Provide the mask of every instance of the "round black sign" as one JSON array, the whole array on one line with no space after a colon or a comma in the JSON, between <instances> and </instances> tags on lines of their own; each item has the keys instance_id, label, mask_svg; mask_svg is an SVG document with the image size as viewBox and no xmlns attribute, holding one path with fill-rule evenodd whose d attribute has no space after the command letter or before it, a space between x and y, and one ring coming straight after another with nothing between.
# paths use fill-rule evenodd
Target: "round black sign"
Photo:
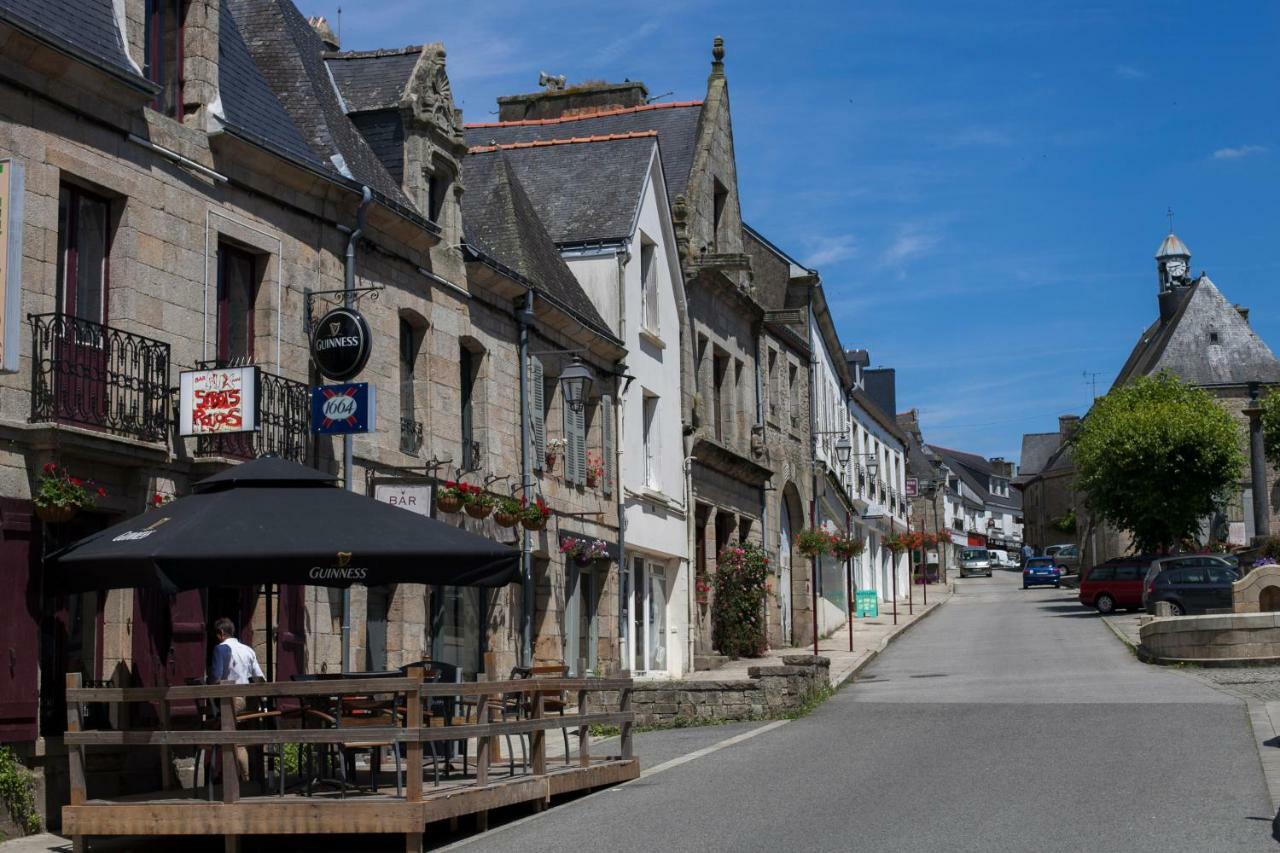
<instances>
[{"instance_id":1,"label":"round black sign","mask_svg":"<svg viewBox=\"0 0 1280 853\"><path fill-rule=\"evenodd\" d=\"M371 349L371 333L367 322L359 312L350 308L337 308L324 315L314 327L311 338L311 354L321 374L332 380L344 381L357 375L367 363Z\"/></svg>"}]
</instances>

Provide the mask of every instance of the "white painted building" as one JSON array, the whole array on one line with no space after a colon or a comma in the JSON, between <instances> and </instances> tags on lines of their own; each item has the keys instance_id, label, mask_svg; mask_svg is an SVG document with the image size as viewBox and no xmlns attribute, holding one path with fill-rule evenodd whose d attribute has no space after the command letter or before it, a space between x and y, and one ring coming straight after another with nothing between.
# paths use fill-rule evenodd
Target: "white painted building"
<instances>
[{"instance_id":1,"label":"white painted building","mask_svg":"<svg viewBox=\"0 0 1280 853\"><path fill-rule=\"evenodd\" d=\"M907 530L909 500L905 498L906 480L905 439L893 416L884 412L867 394L859 369L859 383L850 397L848 405L853 423L853 498L860 511L859 534L867 541L864 552L855 564L855 579L859 590L874 589L883 604L891 604L895 592L901 600L909 595L909 558L907 554L894 555L885 545L886 540ZM876 476L869 476L873 466Z\"/></svg>"},{"instance_id":2,"label":"white painted building","mask_svg":"<svg viewBox=\"0 0 1280 853\"><path fill-rule=\"evenodd\" d=\"M531 200L560 249L561 255L603 318L629 351L619 404L619 464L623 518L623 562L618 602L620 661L635 676L677 677L692 669L688 504L682 429L681 366L688 326L684 294L658 144L654 137L584 140L562 145L521 148L505 152L530 190Z\"/></svg>"}]
</instances>

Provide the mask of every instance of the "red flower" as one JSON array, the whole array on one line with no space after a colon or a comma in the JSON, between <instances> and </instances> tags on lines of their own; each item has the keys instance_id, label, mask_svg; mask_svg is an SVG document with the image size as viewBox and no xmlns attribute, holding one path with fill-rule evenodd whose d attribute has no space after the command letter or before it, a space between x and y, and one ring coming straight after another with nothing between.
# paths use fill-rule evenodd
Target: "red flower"
<instances>
[{"instance_id":1,"label":"red flower","mask_svg":"<svg viewBox=\"0 0 1280 853\"><path fill-rule=\"evenodd\" d=\"M97 493L99 497L105 497L107 494L107 490L103 487L97 487Z\"/></svg>"},{"instance_id":2,"label":"red flower","mask_svg":"<svg viewBox=\"0 0 1280 853\"><path fill-rule=\"evenodd\" d=\"M78 478L74 477L70 477L69 482L73 485L77 487L83 486L83 481Z\"/></svg>"},{"instance_id":3,"label":"red flower","mask_svg":"<svg viewBox=\"0 0 1280 853\"><path fill-rule=\"evenodd\" d=\"M49 462L43 466L42 470L44 474L52 474L56 471L57 467L55 463Z\"/></svg>"}]
</instances>

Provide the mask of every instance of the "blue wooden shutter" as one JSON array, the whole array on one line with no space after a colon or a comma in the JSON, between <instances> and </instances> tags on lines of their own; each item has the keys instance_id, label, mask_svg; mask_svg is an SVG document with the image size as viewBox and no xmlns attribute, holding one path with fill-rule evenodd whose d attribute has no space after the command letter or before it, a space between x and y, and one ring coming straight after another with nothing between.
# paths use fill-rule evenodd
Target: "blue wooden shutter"
<instances>
[{"instance_id":1,"label":"blue wooden shutter","mask_svg":"<svg viewBox=\"0 0 1280 853\"><path fill-rule=\"evenodd\" d=\"M528 364L528 416L532 438L533 470L539 471L543 469L546 445L544 396L544 369L541 360L535 356L530 356Z\"/></svg>"},{"instance_id":2,"label":"blue wooden shutter","mask_svg":"<svg viewBox=\"0 0 1280 853\"><path fill-rule=\"evenodd\" d=\"M603 469L602 483L603 493L607 496L612 496L614 485L616 453L615 452L614 418L615 412L611 395L602 395L600 402L602 415L602 445Z\"/></svg>"}]
</instances>

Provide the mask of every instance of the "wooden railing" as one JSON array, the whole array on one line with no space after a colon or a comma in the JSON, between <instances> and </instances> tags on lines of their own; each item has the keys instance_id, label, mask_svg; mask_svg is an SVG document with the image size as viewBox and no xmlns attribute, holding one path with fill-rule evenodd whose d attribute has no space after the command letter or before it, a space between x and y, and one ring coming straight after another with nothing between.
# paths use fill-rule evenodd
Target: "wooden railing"
<instances>
[{"instance_id":1,"label":"wooden railing","mask_svg":"<svg viewBox=\"0 0 1280 853\"><path fill-rule=\"evenodd\" d=\"M631 678L537 678L459 683L425 682L422 669L410 669L407 676L395 678L362 678L246 684L193 685L147 688L83 687L80 674L67 675L67 728L64 741L68 749L72 807L85 804L89 796L84 775L86 747L158 747L163 788L173 787L171 752L174 747L221 747L222 803L239 802L240 787L234 747L340 744L356 741L406 745L405 802L421 802L424 797L423 748L426 743L477 739L476 772L472 786L488 785L492 745L503 736L530 736L529 769L534 777L547 775L546 730L576 729L579 767L591 765L590 727L617 726L621 736L619 760L631 761L632 750ZM266 696L280 705L292 701L302 708L309 698L342 696L395 696L390 725L316 728L236 729L235 700ZM159 708L160 729L109 731L83 730L85 703L155 703ZM172 729L171 705L202 701L219 707L219 729ZM473 700L475 723L432 725L431 701L451 697ZM619 711L590 712L591 694L617 691ZM562 693L577 699L562 716L545 714L546 697ZM497 711L514 696L527 714L515 719L496 719ZM113 718L128 719L123 712Z\"/></svg>"}]
</instances>

